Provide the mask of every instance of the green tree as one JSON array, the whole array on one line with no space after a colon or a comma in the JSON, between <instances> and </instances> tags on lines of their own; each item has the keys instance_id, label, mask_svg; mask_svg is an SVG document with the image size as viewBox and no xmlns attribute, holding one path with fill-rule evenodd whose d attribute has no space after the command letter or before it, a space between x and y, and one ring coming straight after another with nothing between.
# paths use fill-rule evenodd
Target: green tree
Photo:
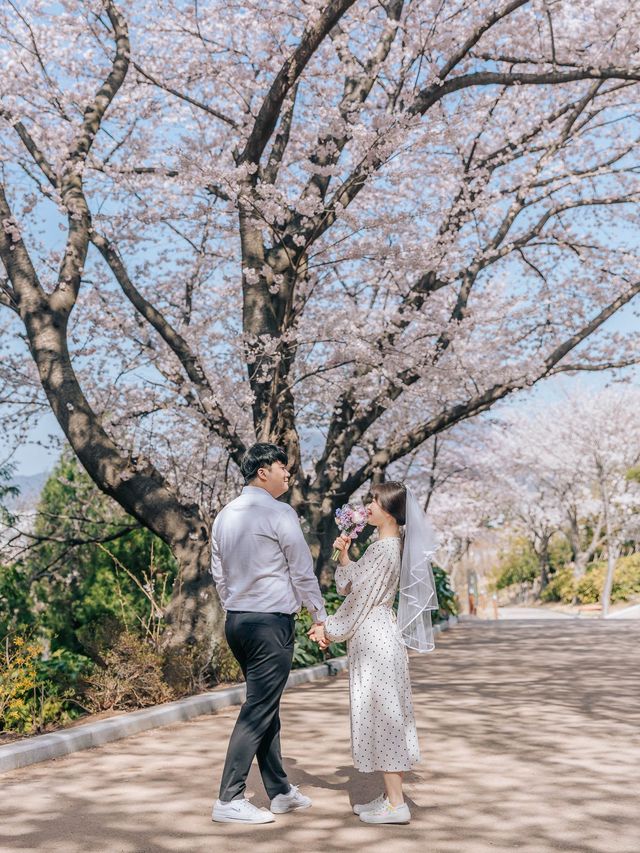
<instances>
[{"instance_id":1,"label":"green tree","mask_svg":"<svg viewBox=\"0 0 640 853\"><path fill-rule=\"evenodd\" d=\"M32 546L20 569L32 593L32 607L36 611L39 628L50 637L52 649L65 648L75 652L85 652L89 641L103 623L118 623L135 632L139 630L149 610L149 595L161 596L162 590L153 587L159 584L169 594L176 575L176 563L168 547L150 532L124 513L117 504L97 489L70 450L65 450L43 489L38 506L36 523L30 535Z\"/></svg>"},{"instance_id":2,"label":"green tree","mask_svg":"<svg viewBox=\"0 0 640 853\"><path fill-rule=\"evenodd\" d=\"M7 497L16 497L19 493L18 488L12 484L12 476L14 472L14 466L5 462L0 465L0 520L5 520L9 513L5 505L5 501Z\"/></svg>"}]
</instances>

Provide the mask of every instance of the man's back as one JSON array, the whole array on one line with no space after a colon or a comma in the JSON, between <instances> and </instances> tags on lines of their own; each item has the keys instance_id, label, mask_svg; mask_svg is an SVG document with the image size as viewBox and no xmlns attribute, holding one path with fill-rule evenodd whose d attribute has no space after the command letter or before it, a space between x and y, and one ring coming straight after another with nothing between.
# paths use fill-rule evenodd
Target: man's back
<instances>
[{"instance_id":1,"label":"man's back","mask_svg":"<svg viewBox=\"0 0 640 853\"><path fill-rule=\"evenodd\" d=\"M311 555L302 535L297 515L291 507L278 501L261 487L245 486L241 494L222 509L214 523L212 533L212 571L225 610L241 611L295 613L303 602L316 612L322 609L322 601L314 574Z\"/></svg>"}]
</instances>

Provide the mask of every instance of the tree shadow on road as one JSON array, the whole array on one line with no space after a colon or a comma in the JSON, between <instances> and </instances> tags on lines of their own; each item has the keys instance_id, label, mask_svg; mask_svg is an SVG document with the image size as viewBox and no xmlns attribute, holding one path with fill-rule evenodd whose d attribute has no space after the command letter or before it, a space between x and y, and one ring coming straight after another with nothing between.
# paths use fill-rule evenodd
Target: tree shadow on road
<instances>
[{"instance_id":1,"label":"tree shadow on road","mask_svg":"<svg viewBox=\"0 0 640 853\"><path fill-rule=\"evenodd\" d=\"M289 690L284 695L282 740L287 772L314 800L312 809L278 817L277 823L254 828L212 824L209 817L237 708L3 775L0 808L0 851L45 850L49 853L146 853L152 851L291 853L339 853L388 847L395 853L458 853L574 851L578 853L638 853L637 803L640 796L640 690L637 657L640 623L552 620L533 624L512 622L464 624L440 637L435 654L410 658L423 761L407 779L407 792L414 819L407 827L373 827L362 824L351 811L352 803L367 801L380 793L380 775L359 773L352 767L349 742L348 683L345 675ZM250 774L248 790L258 805L268 805L256 768Z\"/></svg>"}]
</instances>

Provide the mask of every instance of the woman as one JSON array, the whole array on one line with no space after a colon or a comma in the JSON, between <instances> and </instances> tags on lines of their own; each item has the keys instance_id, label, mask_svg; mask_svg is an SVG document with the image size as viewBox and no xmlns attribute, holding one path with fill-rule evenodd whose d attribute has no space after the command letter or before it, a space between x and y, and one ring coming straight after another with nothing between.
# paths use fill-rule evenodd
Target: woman
<instances>
[{"instance_id":1,"label":"woman","mask_svg":"<svg viewBox=\"0 0 640 853\"><path fill-rule=\"evenodd\" d=\"M310 634L325 649L330 642L348 641L352 750L355 768L363 772L382 771L385 792L369 803L354 806L354 811L365 823L409 823L411 815L403 796L402 775L420 760L412 702L406 646L424 652L434 648L430 612L438 607L431 568L431 556L435 547L433 532L415 497L401 482L387 482L373 486L371 502L367 506L369 523L377 527L378 537L358 562L350 561L347 554L351 539L343 535L337 538L333 547L341 551L335 575L337 591L347 597L334 615L327 618L324 628L311 629ZM400 593L397 622L392 608L399 584ZM399 530L406 523L404 544Z\"/></svg>"}]
</instances>

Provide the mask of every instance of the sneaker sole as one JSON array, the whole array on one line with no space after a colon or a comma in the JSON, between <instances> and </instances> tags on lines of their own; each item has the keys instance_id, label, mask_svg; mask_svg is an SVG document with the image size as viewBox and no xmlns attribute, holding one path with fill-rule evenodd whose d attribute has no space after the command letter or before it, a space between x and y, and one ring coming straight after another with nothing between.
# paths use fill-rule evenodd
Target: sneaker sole
<instances>
[{"instance_id":1,"label":"sneaker sole","mask_svg":"<svg viewBox=\"0 0 640 853\"><path fill-rule=\"evenodd\" d=\"M396 820L390 819L392 820L373 820L375 821L368 820L364 820L363 821L361 817L361 821L369 825L384 825L382 824L391 825L408 825L411 821L411 819Z\"/></svg>"},{"instance_id":2,"label":"sneaker sole","mask_svg":"<svg viewBox=\"0 0 640 853\"><path fill-rule=\"evenodd\" d=\"M303 805L294 806L290 808L282 809L272 807L271 810L273 814L282 814L298 810L301 810L309 808L312 806L312 802L307 804Z\"/></svg>"},{"instance_id":3,"label":"sneaker sole","mask_svg":"<svg viewBox=\"0 0 640 853\"><path fill-rule=\"evenodd\" d=\"M212 821L226 823L236 823L245 824L260 825L275 822L273 818L257 819L248 819L226 816L218 816L212 815Z\"/></svg>"}]
</instances>

